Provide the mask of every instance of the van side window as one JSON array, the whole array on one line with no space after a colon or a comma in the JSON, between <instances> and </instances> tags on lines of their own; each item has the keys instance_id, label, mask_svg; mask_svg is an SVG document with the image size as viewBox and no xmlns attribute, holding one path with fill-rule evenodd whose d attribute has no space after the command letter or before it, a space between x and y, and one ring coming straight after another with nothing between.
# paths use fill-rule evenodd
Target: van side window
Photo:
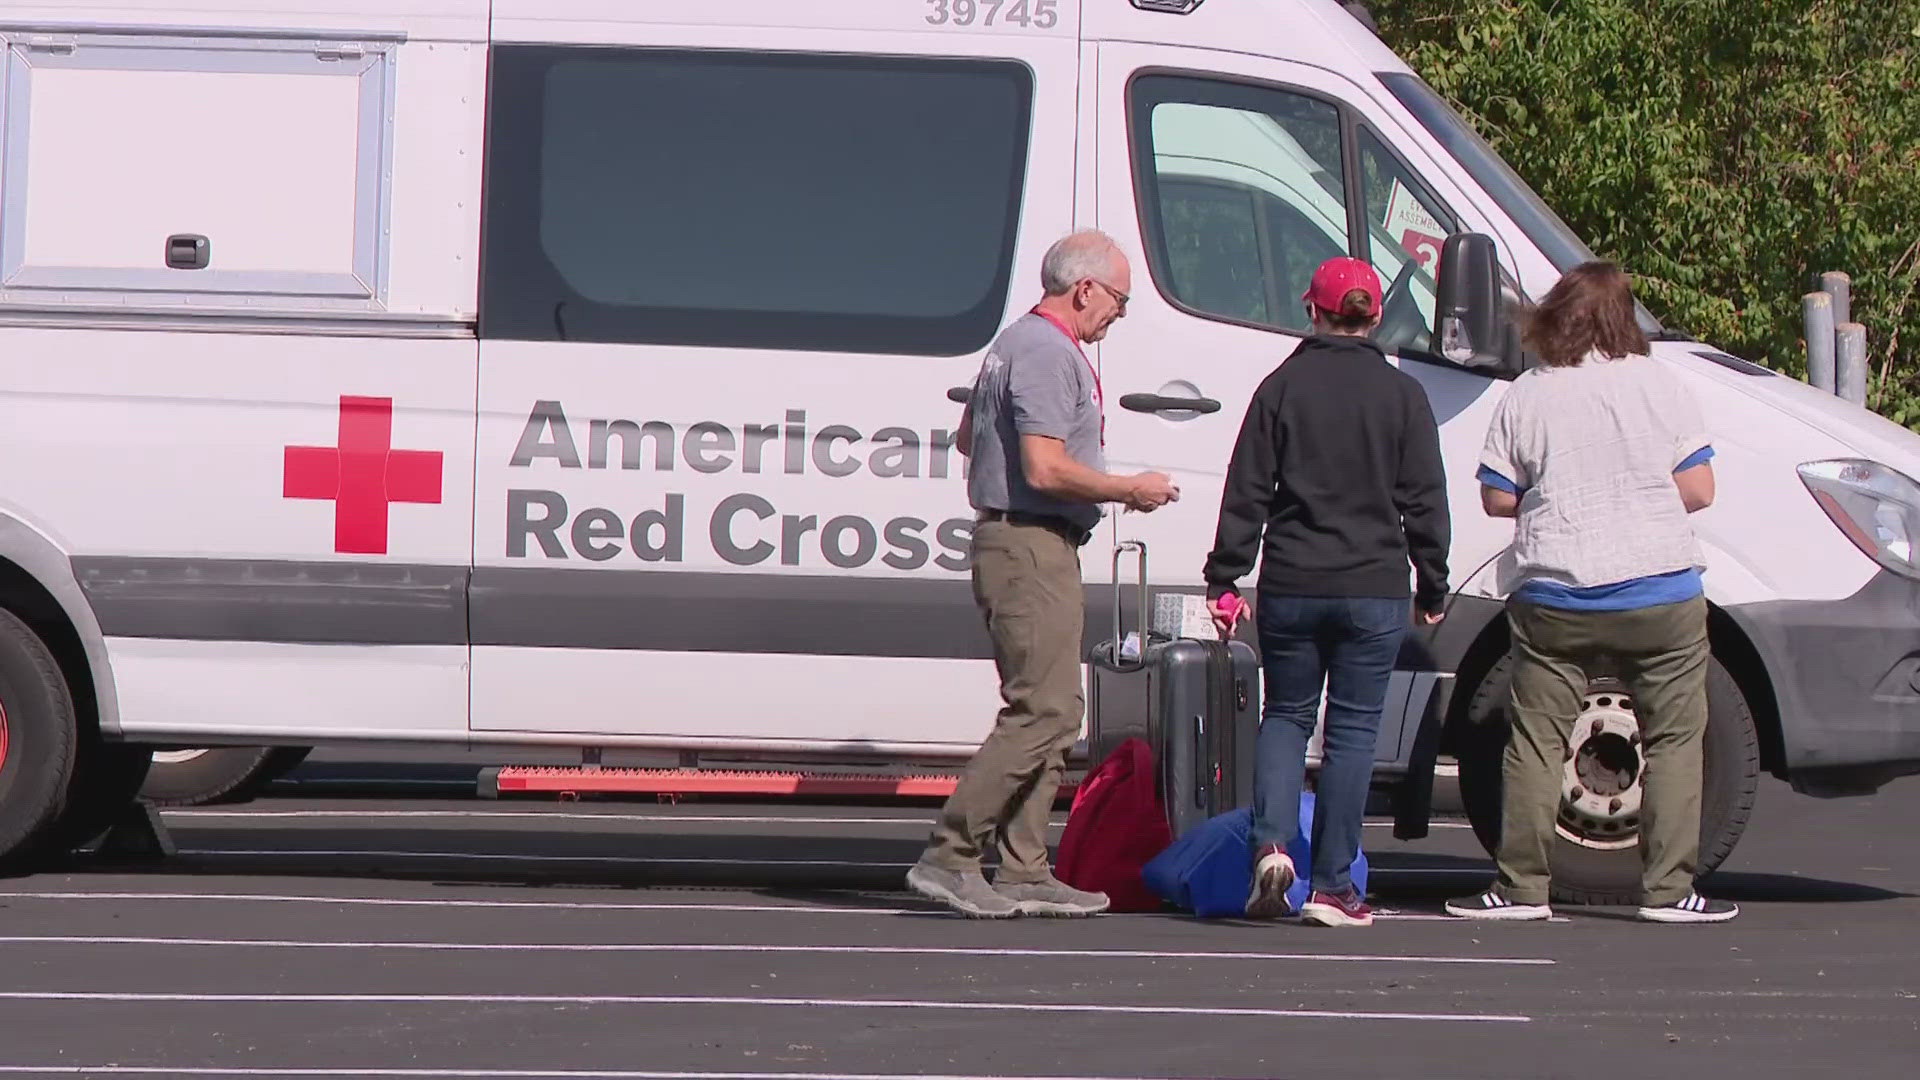
<instances>
[{"instance_id":1,"label":"van side window","mask_svg":"<svg viewBox=\"0 0 1920 1080\"><path fill-rule=\"evenodd\" d=\"M1305 332L1309 327L1300 297L1320 261L1349 251L1339 113L1334 105L1305 94L1174 76L1146 76L1133 83L1137 183L1153 275L1170 300L1195 313L1268 328Z\"/></svg>"},{"instance_id":2,"label":"van side window","mask_svg":"<svg viewBox=\"0 0 1920 1080\"><path fill-rule=\"evenodd\" d=\"M985 348L1004 314L1025 173L1033 80L1029 68L1013 62L809 56L545 46L498 46L493 50L479 330L482 337L952 356Z\"/></svg>"},{"instance_id":3,"label":"van side window","mask_svg":"<svg viewBox=\"0 0 1920 1080\"><path fill-rule=\"evenodd\" d=\"M106 25L42 34L26 32L14 6L0 31L0 280L0 305L61 308L85 306L317 315L350 310L377 314L419 303L416 295L395 299L388 285L393 240L414 230L410 219L388 228L394 207L395 106L403 35L380 34L333 52L293 33L135 31Z\"/></svg>"},{"instance_id":4,"label":"van side window","mask_svg":"<svg viewBox=\"0 0 1920 1080\"><path fill-rule=\"evenodd\" d=\"M1443 240L1457 229L1455 219L1370 129L1358 128L1358 150L1365 217L1368 223L1369 257L1383 284L1386 302L1376 340L1389 352L1429 352L1436 299L1435 273Z\"/></svg>"}]
</instances>

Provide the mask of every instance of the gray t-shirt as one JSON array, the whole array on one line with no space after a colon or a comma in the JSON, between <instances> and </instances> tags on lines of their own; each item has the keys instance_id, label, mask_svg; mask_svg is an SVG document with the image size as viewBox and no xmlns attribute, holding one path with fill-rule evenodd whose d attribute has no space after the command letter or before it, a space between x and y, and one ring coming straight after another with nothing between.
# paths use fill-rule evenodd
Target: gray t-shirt
<instances>
[{"instance_id":1,"label":"gray t-shirt","mask_svg":"<svg viewBox=\"0 0 1920 1080\"><path fill-rule=\"evenodd\" d=\"M1098 504L1065 501L1040 492L1028 485L1021 462L1020 435L1029 434L1062 439L1070 457L1093 469L1105 471L1100 412L1093 373L1076 344L1046 318L1030 312L1004 328L984 359L971 393L972 437L968 483L969 501L976 510L992 509L1054 515L1091 530L1104 513Z\"/></svg>"}]
</instances>

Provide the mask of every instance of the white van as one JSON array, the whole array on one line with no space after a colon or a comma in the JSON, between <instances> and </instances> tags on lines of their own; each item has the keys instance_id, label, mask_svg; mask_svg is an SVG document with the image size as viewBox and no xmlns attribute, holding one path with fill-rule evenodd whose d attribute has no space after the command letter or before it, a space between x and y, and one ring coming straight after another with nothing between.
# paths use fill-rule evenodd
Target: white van
<instances>
[{"instance_id":1,"label":"white van","mask_svg":"<svg viewBox=\"0 0 1920 1080\"><path fill-rule=\"evenodd\" d=\"M998 700L967 578L971 516L952 429L990 339L1035 298L1042 251L1074 226L1115 234L1140 268L1129 316L1099 348L1115 469L1168 469L1185 496L1166 512L1112 516L1085 558L1092 632L1105 632L1112 543L1145 540L1157 590L1197 593L1228 451L1253 386L1299 342L1304 278L1336 252L1372 259L1391 286L1381 338L1427 389L1440 421L1456 509L1449 619L1410 642L1378 749L1379 784L1409 836L1423 831L1435 754L1454 752L1476 825L1495 821L1500 696L1506 646L1494 571L1512 527L1478 514L1474 465L1490 410L1525 361L1498 327L1495 289L1535 297L1589 252L1422 82L1336 0L327 0L15 0L0 19L0 461L0 850L22 855L91 835L137 786L147 746L362 743L562 745L676 751L685 760L955 762L976 747ZM1708 550L1715 653L1704 860L1719 863L1738 837L1762 770L1824 795L1867 791L1920 768L1919 438L1871 414L1653 324L1659 356L1690 382L1712 421L1720 503L1696 518ZM1634 880L1638 761L1630 700L1597 681L1569 763L1559 881L1573 895L1618 896ZM1439 355L1433 331L1439 295L1471 339Z\"/></svg>"}]
</instances>

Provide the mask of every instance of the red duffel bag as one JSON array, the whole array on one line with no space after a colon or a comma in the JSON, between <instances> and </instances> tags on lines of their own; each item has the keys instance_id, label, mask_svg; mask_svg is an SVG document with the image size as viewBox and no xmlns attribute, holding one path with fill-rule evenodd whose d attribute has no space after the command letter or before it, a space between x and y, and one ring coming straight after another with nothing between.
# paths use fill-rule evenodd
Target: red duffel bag
<instances>
[{"instance_id":1,"label":"red duffel bag","mask_svg":"<svg viewBox=\"0 0 1920 1080\"><path fill-rule=\"evenodd\" d=\"M1121 743L1107 758L1098 764L1078 787L1060 845L1055 867L1056 878L1076 888L1107 893L1114 912L1147 912L1164 910L1165 904L1142 882L1141 869L1173 841L1159 794L1151 749L1143 739L1131 738Z\"/></svg>"}]
</instances>

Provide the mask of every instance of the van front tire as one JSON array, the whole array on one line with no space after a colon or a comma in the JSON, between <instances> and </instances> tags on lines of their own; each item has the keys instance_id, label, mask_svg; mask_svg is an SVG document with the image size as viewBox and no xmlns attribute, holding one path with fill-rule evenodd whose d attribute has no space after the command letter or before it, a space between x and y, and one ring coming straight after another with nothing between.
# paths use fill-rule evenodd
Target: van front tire
<instances>
[{"instance_id":1,"label":"van front tire","mask_svg":"<svg viewBox=\"0 0 1920 1080\"><path fill-rule=\"evenodd\" d=\"M77 755L77 718L71 694L54 656L33 630L11 613L0 609L0 867L8 871L25 870L63 810Z\"/></svg>"},{"instance_id":2,"label":"van front tire","mask_svg":"<svg viewBox=\"0 0 1920 1080\"><path fill-rule=\"evenodd\" d=\"M1698 876L1705 877L1731 854L1746 826L1756 798L1760 772L1759 746L1752 712L1737 682L1716 658L1708 667L1708 721L1703 750L1703 788ZM1641 852L1636 823L1605 821L1583 814L1564 791L1558 833L1551 854L1552 900L1571 904L1630 905L1640 903ZM1497 851L1501 829L1502 759L1510 729L1508 706L1513 660L1511 652L1496 662L1475 688L1455 744L1462 802L1477 838L1490 854ZM1603 700L1614 717L1632 700L1617 683L1597 679L1588 692L1588 704L1598 718ZM1572 753L1582 744L1580 733L1592 730L1594 722L1583 715L1569 748ZM1621 742L1614 736L1612 750Z\"/></svg>"}]
</instances>

